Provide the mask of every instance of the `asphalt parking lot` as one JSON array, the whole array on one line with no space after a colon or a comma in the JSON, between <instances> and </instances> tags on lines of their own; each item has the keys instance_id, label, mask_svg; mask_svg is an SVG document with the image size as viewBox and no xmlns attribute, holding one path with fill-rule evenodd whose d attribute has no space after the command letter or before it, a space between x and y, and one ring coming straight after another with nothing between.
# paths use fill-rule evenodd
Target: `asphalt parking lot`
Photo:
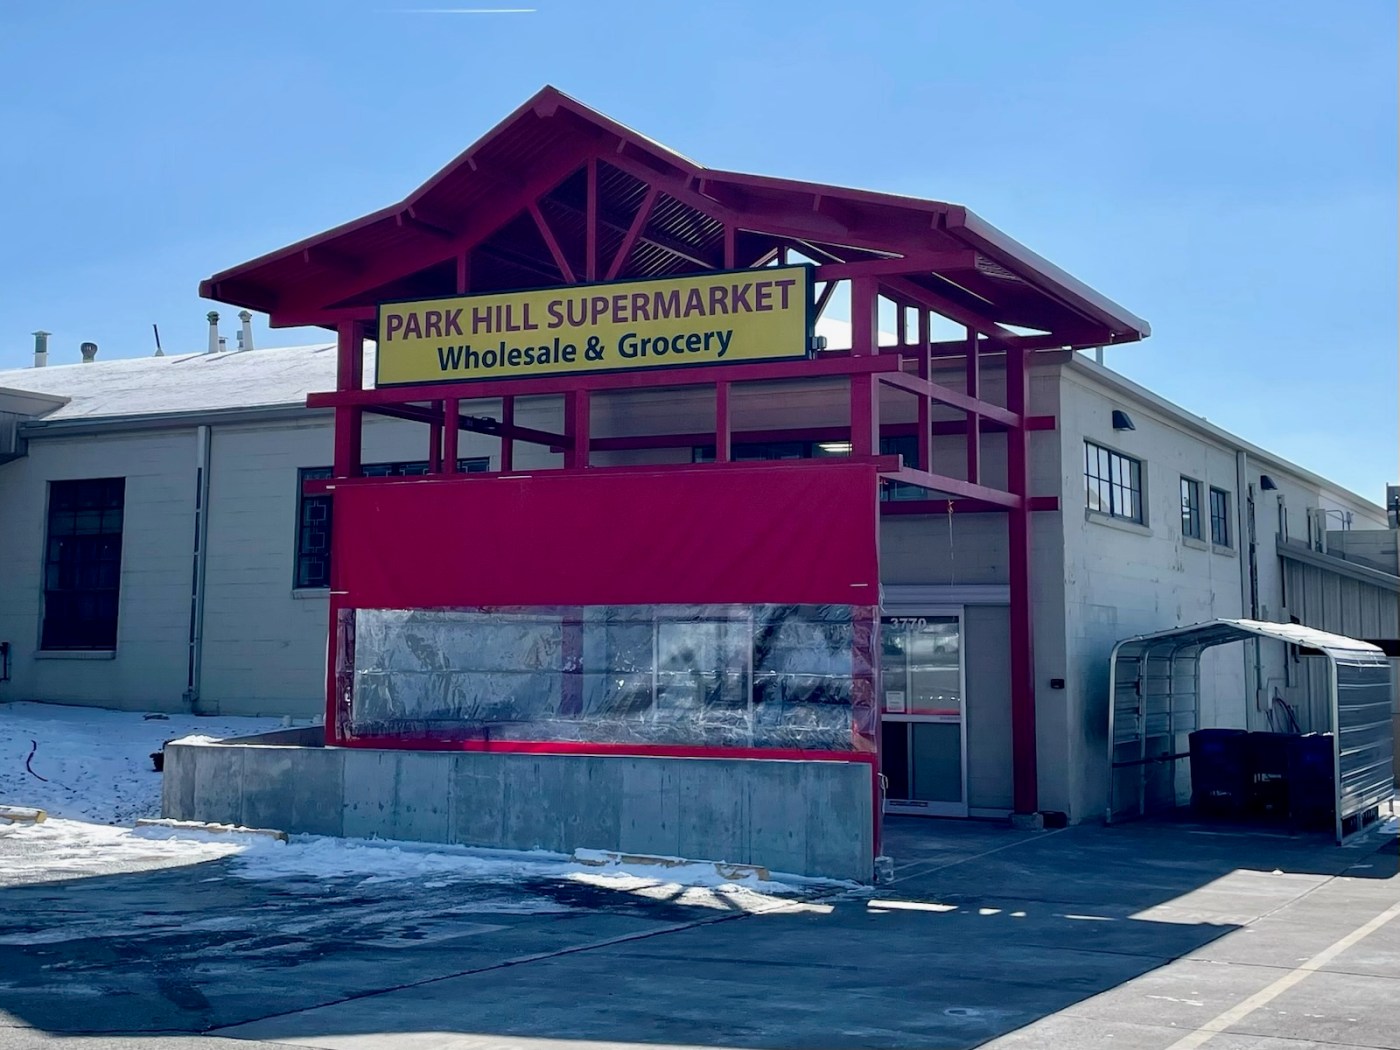
<instances>
[{"instance_id":1,"label":"asphalt parking lot","mask_svg":"<svg viewBox=\"0 0 1400 1050\"><path fill-rule=\"evenodd\" d=\"M939 1047L1284 1050L1400 1047L1400 881L1394 835L1337 848L1329 840L1168 822L1030 833L990 824L891 819L887 847L896 860L896 882L870 890L811 892L795 897L636 886L622 888L517 874L505 880L433 874L407 880L368 876L236 878L230 860L22 880L0 890L0 1048L277 1046L569 1050L591 1047Z\"/></svg>"}]
</instances>

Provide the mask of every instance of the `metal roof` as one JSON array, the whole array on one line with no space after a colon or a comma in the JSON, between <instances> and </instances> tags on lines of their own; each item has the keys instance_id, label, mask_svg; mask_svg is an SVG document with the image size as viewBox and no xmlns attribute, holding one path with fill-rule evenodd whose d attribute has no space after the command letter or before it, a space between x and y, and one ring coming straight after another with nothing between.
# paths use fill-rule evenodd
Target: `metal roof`
<instances>
[{"instance_id":1,"label":"metal roof","mask_svg":"<svg viewBox=\"0 0 1400 1050\"><path fill-rule=\"evenodd\" d=\"M204 412L267 406L304 405L308 393L335 386L336 357L334 343L305 346L124 359L0 371L0 387L66 398L67 402L42 415L43 422Z\"/></svg>"},{"instance_id":2,"label":"metal roof","mask_svg":"<svg viewBox=\"0 0 1400 1050\"><path fill-rule=\"evenodd\" d=\"M305 411L307 394L336 387L336 356L333 342L300 346L109 360L0 371L0 390L42 399L31 408L43 425L104 420L133 420L267 408L293 407ZM816 329L834 347L850 346L850 322L822 318ZM373 387L375 345L365 344L365 387ZM894 336L882 332L882 338L892 340Z\"/></svg>"},{"instance_id":3,"label":"metal roof","mask_svg":"<svg viewBox=\"0 0 1400 1050\"><path fill-rule=\"evenodd\" d=\"M1175 642L1183 647L1194 646L1202 649L1254 637L1267 637L1292 645L1315 649L1335 656L1352 657L1362 653L1372 653L1383 657L1383 650L1370 643L1296 624L1287 624L1241 619L1221 619L1127 638L1118 643L1115 650L1136 647L1149 649L1157 643Z\"/></svg>"}]
</instances>

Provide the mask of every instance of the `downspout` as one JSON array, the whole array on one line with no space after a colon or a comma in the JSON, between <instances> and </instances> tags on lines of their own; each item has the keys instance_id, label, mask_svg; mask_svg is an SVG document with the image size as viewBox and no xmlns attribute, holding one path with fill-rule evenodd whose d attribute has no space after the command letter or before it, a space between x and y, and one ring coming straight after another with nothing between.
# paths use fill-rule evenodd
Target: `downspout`
<instances>
[{"instance_id":1,"label":"downspout","mask_svg":"<svg viewBox=\"0 0 1400 1050\"><path fill-rule=\"evenodd\" d=\"M196 427L195 508L192 559L191 597L187 665L187 687L183 697L186 708L193 713L200 713L200 687L202 672L202 647L205 569L208 527L208 505L211 429L207 424Z\"/></svg>"},{"instance_id":2,"label":"downspout","mask_svg":"<svg viewBox=\"0 0 1400 1050\"><path fill-rule=\"evenodd\" d=\"M1248 457L1244 451L1237 451L1237 511L1239 522L1238 532L1240 548L1241 590L1242 614L1256 621L1259 616L1257 552L1257 542L1254 499L1254 486L1248 482ZM1243 646L1245 659L1245 680L1253 682L1254 712L1258 711L1263 687L1260 637L1256 636ZM1250 728L1254 720L1251 712L1246 710L1246 728Z\"/></svg>"}]
</instances>

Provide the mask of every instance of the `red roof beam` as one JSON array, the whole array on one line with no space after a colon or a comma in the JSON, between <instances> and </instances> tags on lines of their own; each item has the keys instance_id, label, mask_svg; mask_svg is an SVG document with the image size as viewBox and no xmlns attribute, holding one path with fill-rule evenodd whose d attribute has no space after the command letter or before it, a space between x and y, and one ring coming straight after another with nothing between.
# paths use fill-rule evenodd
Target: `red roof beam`
<instances>
[{"instance_id":1,"label":"red roof beam","mask_svg":"<svg viewBox=\"0 0 1400 1050\"><path fill-rule=\"evenodd\" d=\"M538 201L531 201L527 207L546 245L550 251L556 265L564 282L570 284L576 283L573 269L566 257L564 252L538 205Z\"/></svg>"},{"instance_id":2,"label":"red roof beam","mask_svg":"<svg viewBox=\"0 0 1400 1050\"><path fill-rule=\"evenodd\" d=\"M941 499L907 500L902 499L880 501L880 514L894 516L919 515L947 515L951 502L953 514L979 513L1006 513L1010 508L998 504L975 500L963 499L945 500ZM1029 498L1029 512L1051 512L1060 510L1058 496L1036 496Z\"/></svg>"},{"instance_id":3,"label":"red roof beam","mask_svg":"<svg viewBox=\"0 0 1400 1050\"><path fill-rule=\"evenodd\" d=\"M904 466L898 469L880 472L880 476L887 480L910 484L937 492L946 493L951 496L977 500L984 503L1010 509L1020 507L1020 497L1008 492L968 482L964 480Z\"/></svg>"},{"instance_id":4,"label":"red roof beam","mask_svg":"<svg viewBox=\"0 0 1400 1050\"><path fill-rule=\"evenodd\" d=\"M607 272L607 280L614 280L623 268L651 214L659 195L659 189L651 184L637 212Z\"/></svg>"},{"instance_id":5,"label":"red roof beam","mask_svg":"<svg viewBox=\"0 0 1400 1050\"><path fill-rule=\"evenodd\" d=\"M277 307L299 311L303 317L310 308L334 306L372 292L378 287L406 275L452 259L459 251L472 247L513 220L534 201L570 176L580 166L577 158L567 158L515 187L506 201L488 210L473 214L468 223L457 231L452 242L424 237L422 244L413 248L385 253L365 268L359 278L331 289L336 298L334 304L318 299L316 289L299 290L293 298ZM201 285L201 294L206 294L204 287L219 280L215 277Z\"/></svg>"},{"instance_id":6,"label":"red roof beam","mask_svg":"<svg viewBox=\"0 0 1400 1050\"><path fill-rule=\"evenodd\" d=\"M708 432L596 437L591 439L590 448L594 451L627 451L708 446L714 442L715 434ZM841 425L822 427L731 431L731 444L796 442L847 441L850 427ZM933 436L960 436L966 433L966 424L958 420L936 420L929 425ZM917 433L918 428L916 423L881 423L881 436L904 436ZM1028 420L1030 430L1055 430L1056 422L1055 416L1036 416ZM1002 432L1007 428L1002 424L981 417L979 430L991 433Z\"/></svg>"},{"instance_id":7,"label":"red roof beam","mask_svg":"<svg viewBox=\"0 0 1400 1050\"><path fill-rule=\"evenodd\" d=\"M459 412L459 429L492 436L505 437L530 443L560 448L572 447L573 443L566 435L532 429L505 422L489 417L476 416ZM433 425L442 425L445 421L445 411L408 405L365 405L365 411L384 416Z\"/></svg>"},{"instance_id":8,"label":"red roof beam","mask_svg":"<svg viewBox=\"0 0 1400 1050\"><path fill-rule=\"evenodd\" d=\"M879 382L896 387L963 411L976 414L1000 423L1008 428L1020 426L1020 416L994 404L913 375L901 372L892 372L878 375Z\"/></svg>"},{"instance_id":9,"label":"red roof beam","mask_svg":"<svg viewBox=\"0 0 1400 1050\"><path fill-rule=\"evenodd\" d=\"M673 388L729 382L783 381L894 372L901 366L898 357L872 355L868 356L762 362L609 372L586 372L527 378L465 381L310 393L307 398L308 408L404 403L429 397L465 400L566 393L575 390L616 390Z\"/></svg>"},{"instance_id":10,"label":"red roof beam","mask_svg":"<svg viewBox=\"0 0 1400 1050\"><path fill-rule=\"evenodd\" d=\"M817 266L814 273L814 279L835 281L862 276L900 276L919 273L974 269L976 264L976 252L969 250L944 252L913 252L903 256L866 259L848 262L822 264Z\"/></svg>"}]
</instances>

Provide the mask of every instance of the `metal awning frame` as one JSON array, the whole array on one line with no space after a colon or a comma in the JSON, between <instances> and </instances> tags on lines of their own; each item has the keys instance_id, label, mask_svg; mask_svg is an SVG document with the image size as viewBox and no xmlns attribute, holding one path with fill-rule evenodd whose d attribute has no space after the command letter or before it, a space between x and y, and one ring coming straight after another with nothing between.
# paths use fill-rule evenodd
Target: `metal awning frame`
<instances>
[{"instance_id":1,"label":"metal awning frame","mask_svg":"<svg viewBox=\"0 0 1400 1050\"><path fill-rule=\"evenodd\" d=\"M1148 740L1200 729L1200 653L1214 646L1263 638L1308 649L1329 661L1330 727L1333 736L1335 838L1339 844L1369 826L1368 814L1393 798L1394 740L1390 725L1389 664L1383 651L1370 643L1297 625L1238 619L1222 619L1129 638L1115 644L1110 659L1108 728L1109 789L1106 822L1113 824L1118 807L1116 770L1132 766L1141 767L1137 804L1138 816L1146 812L1147 766L1155 762L1177 762L1190 756L1172 751L1159 757L1147 755ZM1139 742L1137 760L1123 761L1116 756L1118 746ZM1120 705L1119 692L1131 688L1132 704Z\"/></svg>"}]
</instances>

